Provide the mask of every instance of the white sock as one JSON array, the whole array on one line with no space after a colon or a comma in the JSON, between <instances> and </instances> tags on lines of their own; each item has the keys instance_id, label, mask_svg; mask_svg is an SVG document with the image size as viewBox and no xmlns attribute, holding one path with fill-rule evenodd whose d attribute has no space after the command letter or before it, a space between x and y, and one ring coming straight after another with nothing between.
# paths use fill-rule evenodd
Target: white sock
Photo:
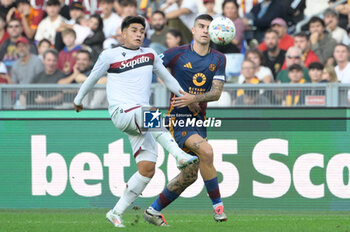
<instances>
[{"instance_id":1,"label":"white sock","mask_svg":"<svg viewBox=\"0 0 350 232\"><path fill-rule=\"evenodd\" d=\"M113 213L114 212L121 215L137 198L142 192L150 181L152 179L147 177L143 176L137 171L129 180L123 194L113 209Z\"/></svg>"},{"instance_id":2,"label":"white sock","mask_svg":"<svg viewBox=\"0 0 350 232\"><path fill-rule=\"evenodd\" d=\"M171 135L168 131L152 131L151 133L155 140L164 148L176 158L180 156L183 156L185 152L181 149L180 148Z\"/></svg>"},{"instance_id":3,"label":"white sock","mask_svg":"<svg viewBox=\"0 0 350 232\"><path fill-rule=\"evenodd\" d=\"M219 202L219 203L213 205L213 209L215 210L218 206L223 206L223 202Z\"/></svg>"}]
</instances>

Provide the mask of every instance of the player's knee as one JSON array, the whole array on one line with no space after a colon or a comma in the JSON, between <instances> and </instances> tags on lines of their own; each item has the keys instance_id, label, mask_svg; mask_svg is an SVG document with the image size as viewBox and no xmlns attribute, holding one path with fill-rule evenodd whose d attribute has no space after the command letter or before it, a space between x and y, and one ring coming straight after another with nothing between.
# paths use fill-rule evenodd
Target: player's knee
<instances>
[{"instance_id":1,"label":"player's knee","mask_svg":"<svg viewBox=\"0 0 350 232\"><path fill-rule=\"evenodd\" d=\"M154 176L155 172L155 164L153 164L149 162L148 163L139 165L138 170L141 175L146 177L151 178Z\"/></svg>"},{"instance_id":2,"label":"player's knee","mask_svg":"<svg viewBox=\"0 0 350 232\"><path fill-rule=\"evenodd\" d=\"M201 150L199 153L200 162L207 164L213 164L213 152L212 148L209 149Z\"/></svg>"}]
</instances>

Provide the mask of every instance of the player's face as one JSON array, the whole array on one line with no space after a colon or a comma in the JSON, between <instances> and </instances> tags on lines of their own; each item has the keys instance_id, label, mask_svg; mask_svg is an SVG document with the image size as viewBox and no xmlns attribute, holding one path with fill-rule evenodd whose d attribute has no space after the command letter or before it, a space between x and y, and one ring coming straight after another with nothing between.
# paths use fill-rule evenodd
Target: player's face
<instances>
[{"instance_id":1,"label":"player's face","mask_svg":"<svg viewBox=\"0 0 350 232\"><path fill-rule=\"evenodd\" d=\"M125 47L132 49L137 49L142 45L145 35L145 29L141 24L135 23L133 23L129 25L129 27L123 30L122 35L125 42Z\"/></svg>"},{"instance_id":2,"label":"player's face","mask_svg":"<svg viewBox=\"0 0 350 232\"><path fill-rule=\"evenodd\" d=\"M200 43L198 44L206 45L210 43L209 30L210 21L199 19L201 20L197 20L197 21L192 29L193 38L195 42Z\"/></svg>"}]
</instances>

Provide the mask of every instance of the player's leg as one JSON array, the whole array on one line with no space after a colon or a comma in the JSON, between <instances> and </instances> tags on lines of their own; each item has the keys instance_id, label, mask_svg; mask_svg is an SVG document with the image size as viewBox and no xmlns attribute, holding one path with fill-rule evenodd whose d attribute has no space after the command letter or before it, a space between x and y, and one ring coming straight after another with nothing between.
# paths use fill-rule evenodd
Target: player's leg
<instances>
[{"instance_id":1,"label":"player's leg","mask_svg":"<svg viewBox=\"0 0 350 232\"><path fill-rule=\"evenodd\" d=\"M177 162L177 166L180 170L190 164L199 162L198 157L190 155L186 153L180 148L171 135L168 130L164 129L162 130L154 130L147 132L151 134L154 139L165 149L174 156ZM124 131L129 134L136 134L141 133L141 126L143 125L142 120L142 111L141 107L135 108L136 107L131 107L133 114L133 120L128 119L133 123L128 124L128 126ZM127 109L121 114L127 115L124 117L130 116L130 111ZM121 122L118 124L122 124Z\"/></svg>"},{"instance_id":2,"label":"player's leg","mask_svg":"<svg viewBox=\"0 0 350 232\"><path fill-rule=\"evenodd\" d=\"M163 216L160 211L166 207L178 198L185 189L197 180L198 174L199 165L197 162L196 164L192 164L186 167L174 178L170 181L166 187L158 197L149 208L145 210L144 215L145 220L150 223L159 226L163 226L167 224Z\"/></svg>"},{"instance_id":3,"label":"player's leg","mask_svg":"<svg viewBox=\"0 0 350 232\"><path fill-rule=\"evenodd\" d=\"M200 162L197 156L193 156L188 154L181 149L167 130L163 130L161 131L154 131L150 132L156 141L171 154L174 156L177 162L177 166L180 170L191 164Z\"/></svg>"},{"instance_id":4,"label":"player's leg","mask_svg":"<svg viewBox=\"0 0 350 232\"><path fill-rule=\"evenodd\" d=\"M141 194L148 184L153 176L155 171L155 162L157 155L151 152L145 150L141 150L138 155L136 159L138 170L129 180L126 185L126 187L122 195L112 210L109 211L106 216L110 222L111 222L117 227L124 227L121 215L122 216L125 211L137 198Z\"/></svg>"},{"instance_id":5,"label":"player's leg","mask_svg":"<svg viewBox=\"0 0 350 232\"><path fill-rule=\"evenodd\" d=\"M213 163L213 150L210 144L202 137L198 134L192 134L186 141L184 145L199 156L200 162L199 166L200 172L202 176L209 196L212 202L214 210L214 219L217 221L226 221L227 217L223 211L224 210L219 188L217 174L216 170Z\"/></svg>"}]
</instances>

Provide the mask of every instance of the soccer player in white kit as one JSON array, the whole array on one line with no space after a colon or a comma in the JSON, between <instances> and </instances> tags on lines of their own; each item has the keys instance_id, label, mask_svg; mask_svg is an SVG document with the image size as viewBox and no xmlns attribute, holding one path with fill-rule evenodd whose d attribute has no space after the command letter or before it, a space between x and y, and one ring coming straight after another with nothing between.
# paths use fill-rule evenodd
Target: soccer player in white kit
<instances>
[{"instance_id":1,"label":"soccer player in white kit","mask_svg":"<svg viewBox=\"0 0 350 232\"><path fill-rule=\"evenodd\" d=\"M107 219L116 227L125 227L121 216L127 208L142 192L150 181L154 174L157 157L157 145L155 140L176 158L178 168L181 169L189 165L199 161L198 157L187 154L179 147L167 130L141 132L142 106L149 106L150 88L153 71L161 78L169 90L179 96L183 90L178 83L162 64L162 62L153 49L141 47L145 36L145 22L144 18L138 16L134 17L130 16L124 19L121 26L122 30L122 35L125 41L123 46L103 51L95 64L91 73L87 79L83 84L74 100L74 108L78 113L83 109L82 102L83 98L93 87L102 76L107 72L107 84L106 88L109 105L109 111L112 120L115 126L128 135L137 165L138 171L131 177L127 183L125 191L113 209L106 214Z\"/></svg>"}]
</instances>

